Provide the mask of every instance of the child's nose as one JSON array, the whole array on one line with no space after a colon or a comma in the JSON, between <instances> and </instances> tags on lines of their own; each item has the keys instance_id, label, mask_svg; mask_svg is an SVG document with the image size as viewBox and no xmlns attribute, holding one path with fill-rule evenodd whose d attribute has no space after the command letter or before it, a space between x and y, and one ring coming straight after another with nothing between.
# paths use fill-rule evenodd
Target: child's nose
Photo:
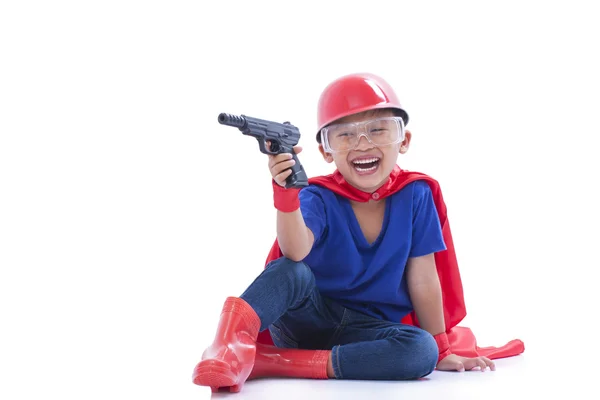
<instances>
[{"instance_id":1,"label":"child's nose","mask_svg":"<svg viewBox=\"0 0 600 400\"><path fill-rule=\"evenodd\" d=\"M363 133L359 135L358 140L356 147L358 149L368 149L373 147L373 145L369 140L367 136Z\"/></svg>"}]
</instances>

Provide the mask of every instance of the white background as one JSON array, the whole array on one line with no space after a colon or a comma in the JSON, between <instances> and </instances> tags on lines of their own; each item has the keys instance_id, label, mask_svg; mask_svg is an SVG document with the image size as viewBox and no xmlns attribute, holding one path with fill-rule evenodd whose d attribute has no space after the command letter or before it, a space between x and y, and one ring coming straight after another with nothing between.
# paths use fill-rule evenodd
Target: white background
<instances>
[{"instance_id":1,"label":"white background","mask_svg":"<svg viewBox=\"0 0 600 400\"><path fill-rule=\"evenodd\" d=\"M216 122L220 111L291 122L303 130L301 161L310 176L334 171L320 158L314 138L317 99L326 84L343 74L364 71L380 74L395 87L410 115L411 150L398 161L403 168L425 172L438 179L443 188L462 273L469 315L462 325L472 327L481 345L500 345L515 337L524 340L531 374L549 374L536 380L536 390L554 391L587 384L580 376L595 373L597 340L598 213L597 174L599 66L597 15L588 2L408 2L274 2L122 1L93 2L3 2L0 9L0 398L208 398L209 390L191 384L191 373L204 348L211 343L221 305L227 295L239 295L262 269L276 231L266 156L259 153L256 141ZM286 392L284 385L273 392L274 399Z\"/></svg>"}]
</instances>

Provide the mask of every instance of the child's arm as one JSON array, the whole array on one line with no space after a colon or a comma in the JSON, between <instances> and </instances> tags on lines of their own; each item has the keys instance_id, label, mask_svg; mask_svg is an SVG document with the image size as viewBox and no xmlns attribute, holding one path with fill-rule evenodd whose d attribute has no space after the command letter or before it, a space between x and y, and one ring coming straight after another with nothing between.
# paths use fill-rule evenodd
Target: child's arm
<instances>
[{"instance_id":1,"label":"child's arm","mask_svg":"<svg viewBox=\"0 0 600 400\"><path fill-rule=\"evenodd\" d=\"M284 256L294 261L301 261L306 257L312 248L314 241L314 236L311 230L306 225L299 207L296 211L288 212L277 211L277 237L280 248Z\"/></svg>"},{"instance_id":2,"label":"child's arm","mask_svg":"<svg viewBox=\"0 0 600 400\"><path fill-rule=\"evenodd\" d=\"M436 268L434 253L419 257L409 258L407 265L407 280L409 293L420 327L432 334L433 336L445 332L445 323L444 318L441 287Z\"/></svg>"},{"instance_id":3,"label":"child's arm","mask_svg":"<svg viewBox=\"0 0 600 400\"><path fill-rule=\"evenodd\" d=\"M411 251L406 269L408 288L409 293L420 327L432 334L437 342L439 354L437 368L443 370L456 370L461 371L479 366L484 371L487 365L492 369L496 368L492 361L484 357L466 358L452 353L445 326L442 292L435 261L435 252L446 250L441 227L431 191L427 184L419 182L415 184L414 196L415 204L413 233Z\"/></svg>"},{"instance_id":4,"label":"child's arm","mask_svg":"<svg viewBox=\"0 0 600 400\"><path fill-rule=\"evenodd\" d=\"M269 155L269 166L273 180L272 184L274 193L274 205L277 210L277 240L282 253L286 257L294 261L301 261L309 254L315 240L313 232L307 226L304 220L300 207L299 193L300 189L285 189L285 180L291 173L290 167L294 165L294 161L291 154L287 153L283 153L276 156ZM295 146L294 150L297 155L302 150L300 146Z\"/></svg>"},{"instance_id":5,"label":"child's arm","mask_svg":"<svg viewBox=\"0 0 600 400\"><path fill-rule=\"evenodd\" d=\"M459 371L470 370L478 366L483 372L487 367L495 371L495 363L486 357L460 357L452 353L449 344L445 329L441 287L437 273L434 255L433 253L425 256L410 258L407 264L407 280L409 293L420 327L432 334L438 343L439 355L437 368L441 370L455 370Z\"/></svg>"}]
</instances>

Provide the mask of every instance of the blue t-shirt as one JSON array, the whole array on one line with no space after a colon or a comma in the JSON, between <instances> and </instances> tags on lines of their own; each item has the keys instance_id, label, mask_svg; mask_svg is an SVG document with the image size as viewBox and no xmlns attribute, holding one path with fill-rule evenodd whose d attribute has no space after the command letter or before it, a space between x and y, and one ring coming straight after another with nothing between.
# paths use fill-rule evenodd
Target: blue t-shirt
<instances>
[{"instance_id":1,"label":"blue t-shirt","mask_svg":"<svg viewBox=\"0 0 600 400\"><path fill-rule=\"evenodd\" d=\"M374 243L369 244L363 234L349 200L323 187L312 185L300 190L301 211L307 226L314 234L315 242L311 251L303 261L310 267L316 277L316 284L322 295L336 300L344 306L381 319L397 322L413 310L406 283L405 268L409 257L418 257L446 249L436 208L430 188L425 181L414 181L386 199L385 212L381 233Z\"/></svg>"}]
</instances>

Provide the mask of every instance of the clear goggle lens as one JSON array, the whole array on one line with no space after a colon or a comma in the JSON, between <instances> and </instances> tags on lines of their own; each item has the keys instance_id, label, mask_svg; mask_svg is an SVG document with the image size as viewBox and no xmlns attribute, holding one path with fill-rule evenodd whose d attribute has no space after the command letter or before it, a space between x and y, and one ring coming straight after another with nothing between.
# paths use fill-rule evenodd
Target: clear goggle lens
<instances>
[{"instance_id":1,"label":"clear goggle lens","mask_svg":"<svg viewBox=\"0 0 600 400\"><path fill-rule=\"evenodd\" d=\"M398 117L386 117L367 121L354 123L337 124L326 127L321 130L321 140L326 152L342 152L352 150L356 148L362 135L372 144L376 146L385 146L398 143L404 140L405 136L404 124L402 118Z\"/></svg>"}]
</instances>

